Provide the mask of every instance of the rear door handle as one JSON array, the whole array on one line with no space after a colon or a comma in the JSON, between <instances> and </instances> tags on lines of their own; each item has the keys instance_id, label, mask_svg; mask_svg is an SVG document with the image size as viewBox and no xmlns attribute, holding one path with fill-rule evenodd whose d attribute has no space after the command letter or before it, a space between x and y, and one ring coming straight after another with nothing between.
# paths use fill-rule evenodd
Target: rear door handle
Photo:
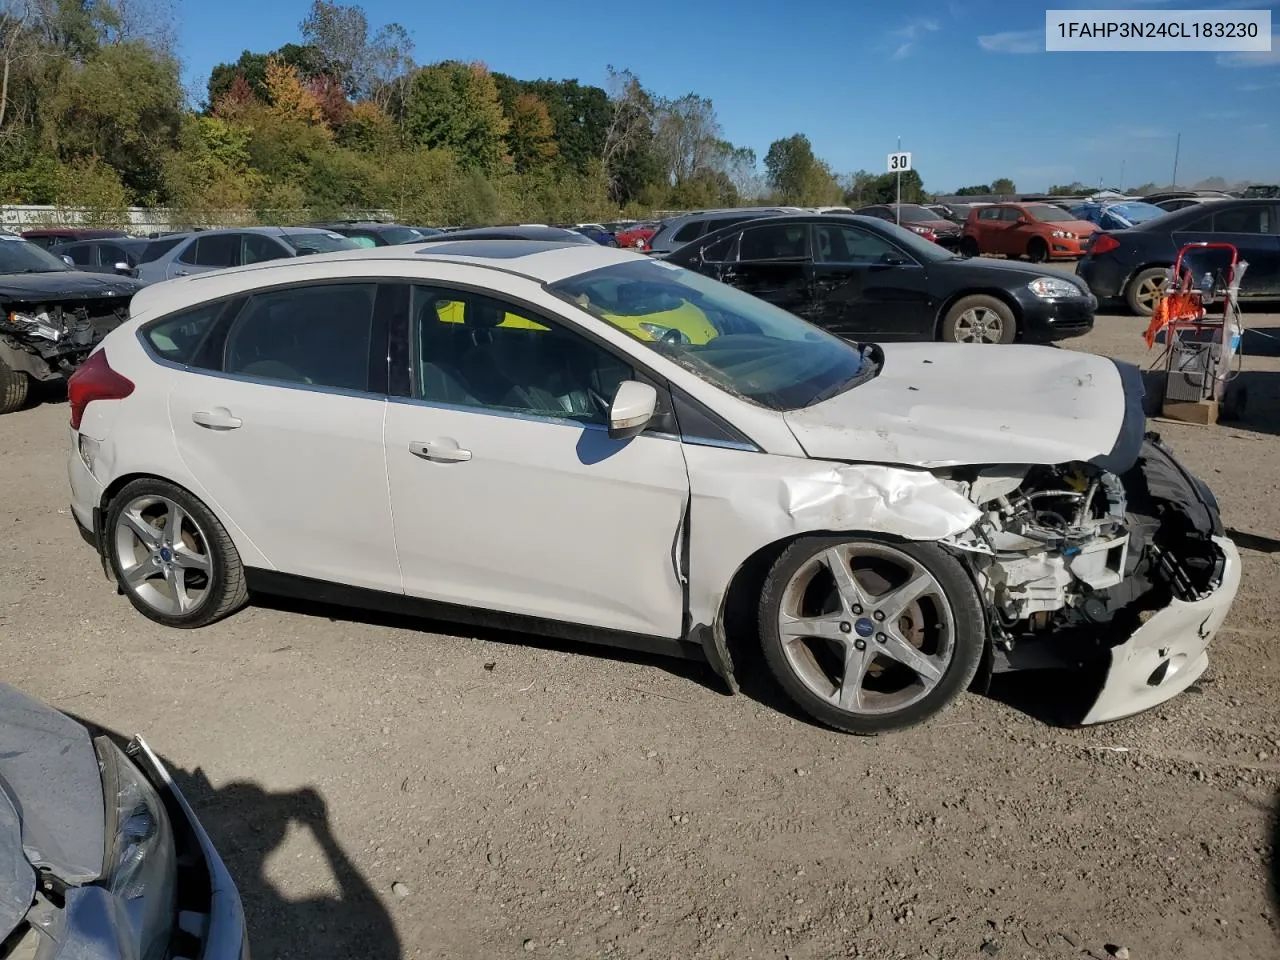
<instances>
[{"instance_id":1,"label":"rear door handle","mask_svg":"<svg viewBox=\"0 0 1280 960\"><path fill-rule=\"evenodd\" d=\"M227 430L239 428L242 424L242 420L234 416L224 407L217 407L209 411L197 411L192 414L192 421L198 425L215 430Z\"/></svg>"},{"instance_id":2,"label":"rear door handle","mask_svg":"<svg viewBox=\"0 0 1280 960\"><path fill-rule=\"evenodd\" d=\"M447 440L445 441L427 442L411 441L408 446L411 453L415 456L428 460L439 462L465 462L471 460L472 452L457 445L456 441Z\"/></svg>"}]
</instances>

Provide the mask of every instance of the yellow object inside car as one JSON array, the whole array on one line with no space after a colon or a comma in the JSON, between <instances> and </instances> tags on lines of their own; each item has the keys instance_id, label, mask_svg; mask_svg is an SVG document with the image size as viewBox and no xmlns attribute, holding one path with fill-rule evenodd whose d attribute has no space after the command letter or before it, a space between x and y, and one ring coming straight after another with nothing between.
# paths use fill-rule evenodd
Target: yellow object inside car
<instances>
[{"instance_id":1,"label":"yellow object inside car","mask_svg":"<svg viewBox=\"0 0 1280 960\"><path fill-rule=\"evenodd\" d=\"M662 311L632 315L596 311L609 323L640 340L657 341L674 331L683 336L681 342L699 345L704 344L715 338L719 333L702 310L687 301L681 301L679 306ZM436 301L437 314L441 322L461 324L465 323L465 304L461 301ZM547 327L519 314L507 312L499 327L548 331Z\"/></svg>"},{"instance_id":2,"label":"yellow object inside car","mask_svg":"<svg viewBox=\"0 0 1280 960\"><path fill-rule=\"evenodd\" d=\"M461 324L465 322L465 304L461 301L437 301L436 306L438 316L441 322ZM505 328L517 328L544 331L550 329L545 326L520 315L507 312L499 326Z\"/></svg>"}]
</instances>

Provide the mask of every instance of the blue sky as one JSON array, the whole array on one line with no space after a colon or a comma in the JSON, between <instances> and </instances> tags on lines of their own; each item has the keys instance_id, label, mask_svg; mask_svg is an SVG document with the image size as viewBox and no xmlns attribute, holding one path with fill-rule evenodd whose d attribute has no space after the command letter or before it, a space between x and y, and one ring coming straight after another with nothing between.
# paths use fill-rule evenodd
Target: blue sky
<instances>
[{"instance_id":1,"label":"blue sky","mask_svg":"<svg viewBox=\"0 0 1280 960\"><path fill-rule=\"evenodd\" d=\"M482 60L493 69L522 78L553 77L603 84L608 64L632 69L649 89L671 98L691 91L712 98L726 137L763 155L772 140L802 131L836 171L881 170L900 136L930 190L941 192L1007 175L1023 190L1040 190L1055 182L1099 183L1132 185L1171 178L1176 133L1182 132L1179 183L1214 175L1280 182L1280 38L1269 53L1045 53L1043 5L1010 0L723 0L592 3L561 0L468 0L464 3L414 3L368 0L362 4L374 26L397 20L412 33L419 63L445 59ZM181 0L180 47L190 85L201 89L211 67L248 49L264 52L296 39L310 0L221 0L216 4ZM1273 31L1280 30L1280 0L1173 2L1162 0L1055 0L1051 8L1272 9Z\"/></svg>"}]
</instances>

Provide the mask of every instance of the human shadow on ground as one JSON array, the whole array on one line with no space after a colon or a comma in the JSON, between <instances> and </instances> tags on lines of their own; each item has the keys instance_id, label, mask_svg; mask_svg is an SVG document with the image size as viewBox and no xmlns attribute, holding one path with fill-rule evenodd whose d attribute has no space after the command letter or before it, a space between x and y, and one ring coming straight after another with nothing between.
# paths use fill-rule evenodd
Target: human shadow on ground
<instances>
[{"instance_id":1,"label":"human shadow on ground","mask_svg":"<svg viewBox=\"0 0 1280 960\"><path fill-rule=\"evenodd\" d=\"M162 757L163 763L205 829L235 883L243 902L252 956L276 958L359 957L363 960L400 960L404 952L390 915L355 863L334 837L324 799L312 788L274 793L255 783L240 780L215 789L201 768L188 771ZM267 875L266 864L294 826L308 832L321 850L327 870L337 888L336 892L312 895L301 899L288 898ZM79 717L73 717L93 732L105 734L123 748L130 738Z\"/></svg>"}]
</instances>

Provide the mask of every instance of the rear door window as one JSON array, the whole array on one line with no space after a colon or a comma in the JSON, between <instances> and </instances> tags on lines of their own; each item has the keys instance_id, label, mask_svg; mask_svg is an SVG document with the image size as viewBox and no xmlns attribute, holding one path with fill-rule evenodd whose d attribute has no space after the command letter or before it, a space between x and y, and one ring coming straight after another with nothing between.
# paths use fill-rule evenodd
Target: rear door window
<instances>
[{"instance_id":1,"label":"rear door window","mask_svg":"<svg viewBox=\"0 0 1280 960\"><path fill-rule=\"evenodd\" d=\"M144 248L138 260L139 264L155 261L187 238L180 236L154 239L148 242Z\"/></svg>"},{"instance_id":2,"label":"rear door window","mask_svg":"<svg viewBox=\"0 0 1280 960\"><path fill-rule=\"evenodd\" d=\"M707 225L705 221L694 221L684 225L676 231L672 238L673 242L678 243L685 243L694 239L703 234L704 230Z\"/></svg>"},{"instance_id":3,"label":"rear door window","mask_svg":"<svg viewBox=\"0 0 1280 960\"><path fill-rule=\"evenodd\" d=\"M1251 205L1216 211L1213 218L1213 233L1267 234L1275 232L1274 211L1269 205L1259 204Z\"/></svg>"},{"instance_id":4,"label":"rear door window","mask_svg":"<svg viewBox=\"0 0 1280 960\"><path fill-rule=\"evenodd\" d=\"M373 337L373 308L377 285L372 283L352 284L324 284L275 290L253 296L227 332L224 371L254 378L363 392L370 390L370 354Z\"/></svg>"},{"instance_id":5,"label":"rear door window","mask_svg":"<svg viewBox=\"0 0 1280 960\"><path fill-rule=\"evenodd\" d=\"M243 237L243 247L242 260L243 264L250 264L288 257L290 253L280 244L268 237L259 234L247 233Z\"/></svg>"},{"instance_id":6,"label":"rear door window","mask_svg":"<svg viewBox=\"0 0 1280 960\"><path fill-rule=\"evenodd\" d=\"M240 257L241 233L228 234L200 235L178 258L183 262L213 268L223 268L237 265Z\"/></svg>"},{"instance_id":7,"label":"rear door window","mask_svg":"<svg viewBox=\"0 0 1280 960\"><path fill-rule=\"evenodd\" d=\"M765 225L749 228L742 233L739 256L739 261L773 261L806 259L810 256L809 229L808 223L784 223Z\"/></svg>"}]
</instances>

